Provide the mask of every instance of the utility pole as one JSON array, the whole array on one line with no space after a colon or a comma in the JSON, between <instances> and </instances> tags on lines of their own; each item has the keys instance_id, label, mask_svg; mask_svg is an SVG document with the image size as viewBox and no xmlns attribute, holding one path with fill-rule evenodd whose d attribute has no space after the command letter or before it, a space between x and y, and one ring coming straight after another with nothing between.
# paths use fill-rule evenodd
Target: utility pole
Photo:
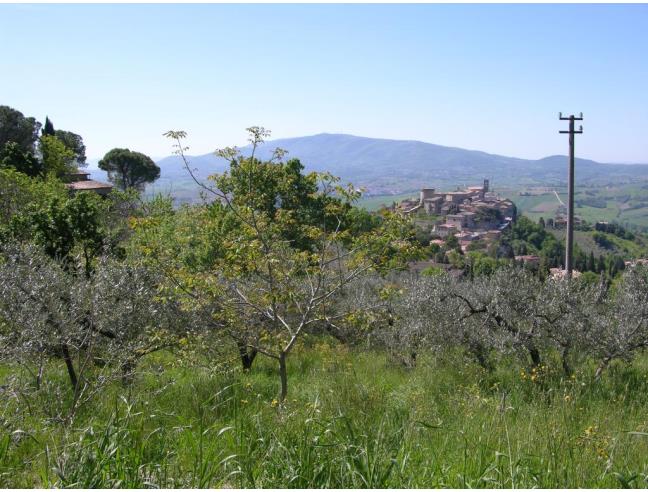
<instances>
[{"instance_id":1,"label":"utility pole","mask_svg":"<svg viewBox=\"0 0 648 492\"><path fill-rule=\"evenodd\" d=\"M568 176L568 204L567 231L566 246L565 267L567 279L572 277L573 263L573 240L574 218L574 148L575 134L583 134L582 125L579 130L575 130L574 122L583 120L582 112L578 118L572 114L568 117L563 117L562 113L559 113L559 120L569 120L569 130L565 131L560 131L561 134L569 134L569 153Z\"/></svg>"}]
</instances>

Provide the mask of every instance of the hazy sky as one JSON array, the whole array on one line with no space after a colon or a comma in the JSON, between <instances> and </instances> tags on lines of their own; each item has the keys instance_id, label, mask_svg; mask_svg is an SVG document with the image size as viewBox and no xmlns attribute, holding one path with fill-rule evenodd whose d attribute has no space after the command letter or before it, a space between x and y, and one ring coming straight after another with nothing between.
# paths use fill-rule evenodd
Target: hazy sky
<instances>
[{"instance_id":1,"label":"hazy sky","mask_svg":"<svg viewBox=\"0 0 648 492\"><path fill-rule=\"evenodd\" d=\"M527 158L566 153L567 137L557 133L566 123L557 121L557 112L583 112L585 134L577 140L577 155L602 161L648 163L648 5L73 5L0 5L0 101L42 121L49 115L55 126L82 134L91 157L99 157L112 147L126 147L155 156L169 155L171 146L161 134L170 128L189 131L191 153L206 153L218 147L245 143L245 126L260 125L270 128L276 138L338 132L366 136L417 140Z\"/></svg>"}]
</instances>

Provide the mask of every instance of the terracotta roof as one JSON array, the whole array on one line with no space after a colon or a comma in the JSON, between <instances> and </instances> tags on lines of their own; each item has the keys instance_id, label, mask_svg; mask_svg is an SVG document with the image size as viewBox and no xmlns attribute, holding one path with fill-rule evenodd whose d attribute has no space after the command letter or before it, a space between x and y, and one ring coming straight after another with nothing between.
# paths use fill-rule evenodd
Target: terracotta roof
<instances>
[{"instance_id":1,"label":"terracotta roof","mask_svg":"<svg viewBox=\"0 0 648 492\"><path fill-rule=\"evenodd\" d=\"M66 187L73 190L82 190L105 189L112 189L114 185L93 180L88 180L84 181L80 181L66 184Z\"/></svg>"}]
</instances>

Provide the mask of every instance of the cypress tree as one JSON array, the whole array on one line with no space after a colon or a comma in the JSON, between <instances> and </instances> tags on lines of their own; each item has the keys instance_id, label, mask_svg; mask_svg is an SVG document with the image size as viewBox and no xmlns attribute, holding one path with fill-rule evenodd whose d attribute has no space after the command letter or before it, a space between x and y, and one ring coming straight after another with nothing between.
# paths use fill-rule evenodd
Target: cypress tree
<instances>
[{"instance_id":1,"label":"cypress tree","mask_svg":"<svg viewBox=\"0 0 648 492\"><path fill-rule=\"evenodd\" d=\"M46 119L45 124L42 131L42 135L48 135L53 136L55 135L55 131L53 125L51 121L47 116Z\"/></svg>"},{"instance_id":2,"label":"cypress tree","mask_svg":"<svg viewBox=\"0 0 648 492\"><path fill-rule=\"evenodd\" d=\"M606 269L606 265L605 260L603 255L600 255L598 261L597 269L598 273L606 272L605 271Z\"/></svg>"}]
</instances>

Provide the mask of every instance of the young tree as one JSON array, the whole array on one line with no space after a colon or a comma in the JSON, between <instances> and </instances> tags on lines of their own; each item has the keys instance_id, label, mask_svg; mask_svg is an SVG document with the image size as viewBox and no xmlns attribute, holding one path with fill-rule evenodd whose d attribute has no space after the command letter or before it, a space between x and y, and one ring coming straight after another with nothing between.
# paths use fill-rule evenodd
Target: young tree
<instances>
[{"instance_id":1,"label":"young tree","mask_svg":"<svg viewBox=\"0 0 648 492\"><path fill-rule=\"evenodd\" d=\"M351 187L340 187L336 178L324 173L312 173L303 177L301 164L295 160L282 162L283 152L277 151L271 161L261 162L255 156L256 148L268 134L263 128L249 128L252 153L247 158L234 149L225 149L218 154L230 161L230 172L210 179L216 186L195 181L216 200L195 211L202 226L191 228L204 230L210 243L198 246L199 258L193 257L190 265L178 261L176 245L154 239L165 235L169 227L157 228L159 221L144 219L137 226L142 228L140 250L161 264L172 280L172 285L186 296L188 302L209 315L206 323L226 333L236 341L244 363L259 353L277 361L281 385L280 400L285 400L288 389L286 360L304 333L323 325L336 327L340 324L355 322L374 307L360 302L354 294L367 276L402 266L404 260L416 251L411 224L396 215L386 214L375 229L354 235L346 224L347 214L359 193ZM183 132L168 132L191 174L191 169L184 155ZM187 233L182 234L191 241L201 239Z\"/></svg>"},{"instance_id":2,"label":"young tree","mask_svg":"<svg viewBox=\"0 0 648 492\"><path fill-rule=\"evenodd\" d=\"M79 270L89 277L93 267L93 260L100 255L104 246L108 246L108 232L104 224L109 204L103 201L98 195L86 192L76 194L71 197L65 193L53 193L48 197L33 202L19 214L12 217L7 226L7 232L13 241L32 242L40 246L46 254L71 271ZM81 261L76 258L77 254Z\"/></svg>"},{"instance_id":3,"label":"young tree","mask_svg":"<svg viewBox=\"0 0 648 492\"><path fill-rule=\"evenodd\" d=\"M74 152L69 149L58 139L54 136L48 135L43 135L39 141L40 152L42 157L43 170L45 174L50 174L60 179L69 173L75 170L74 161Z\"/></svg>"},{"instance_id":4,"label":"young tree","mask_svg":"<svg viewBox=\"0 0 648 492\"><path fill-rule=\"evenodd\" d=\"M452 249L454 250L449 250L446 254L449 261L453 268L459 269L463 269L466 263L465 260L464 255L456 249Z\"/></svg>"},{"instance_id":5,"label":"young tree","mask_svg":"<svg viewBox=\"0 0 648 492\"><path fill-rule=\"evenodd\" d=\"M451 250L455 249L460 248L459 241L457 237L453 234L450 234L446 239L446 247L448 251Z\"/></svg>"},{"instance_id":6,"label":"young tree","mask_svg":"<svg viewBox=\"0 0 648 492\"><path fill-rule=\"evenodd\" d=\"M12 236L11 224L20 217L42 208L54 197L68 197L68 192L60 181L55 179L35 180L22 173L18 172L13 169L8 168L0 170L0 240Z\"/></svg>"},{"instance_id":7,"label":"young tree","mask_svg":"<svg viewBox=\"0 0 648 492\"><path fill-rule=\"evenodd\" d=\"M142 191L145 185L154 181L160 177L160 169L151 158L142 153L131 151L128 149L116 148L109 151L99 163L99 168L107 172L110 180L117 186L123 190L131 188Z\"/></svg>"},{"instance_id":8,"label":"young tree","mask_svg":"<svg viewBox=\"0 0 648 492\"><path fill-rule=\"evenodd\" d=\"M480 253L470 253L469 255L471 259L471 270L473 275L476 276L490 275L494 273L498 267L498 262L497 260Z\"/></svg>"}]
</instances>

